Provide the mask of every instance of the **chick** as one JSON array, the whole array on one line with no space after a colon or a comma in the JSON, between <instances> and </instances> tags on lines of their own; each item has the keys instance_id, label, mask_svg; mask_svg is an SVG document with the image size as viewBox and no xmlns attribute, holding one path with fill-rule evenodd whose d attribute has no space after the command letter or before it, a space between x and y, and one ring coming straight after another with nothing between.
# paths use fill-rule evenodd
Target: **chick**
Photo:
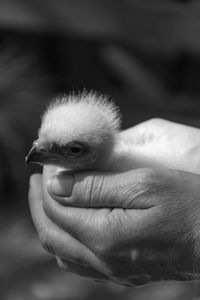
<instances>
[{"instance_id":1,"label":"chick","mask_svg":"<svg viewBox=\"0 0 200 300\"><path fill-rule=\"evenodd\" d=\"M41 126L38 133L38 139L34 141L33 146L26 158L26 163L37 163L43 165L49 164L62 166L65 169L73 171L86 170L108 170L113 163L114 150L117 143L120 126L120 116L118 108L104 96L98 94L93 92L85 93L74 94L56 99L53 103L50 104L43 116Z\"/></svg>"}]
</instances>

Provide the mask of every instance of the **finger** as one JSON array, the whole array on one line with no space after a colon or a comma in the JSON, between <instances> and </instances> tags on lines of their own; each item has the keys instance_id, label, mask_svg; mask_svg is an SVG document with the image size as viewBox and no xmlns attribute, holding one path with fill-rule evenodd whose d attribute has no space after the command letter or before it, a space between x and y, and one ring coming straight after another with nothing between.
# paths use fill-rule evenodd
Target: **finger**
<instances>
[{"instance_id":1,"label":"finger","mask_svg":"<svg viewBox=\"0 0 200 300\"><path fill-rule=\"evenodd\" d=\"M79 264L92 266L95 269L100 269L104 270L103 264L101 262L86 246L82 244L74 238L57 226L48 218L44 212L43 205L43 198L41 179L41 175L37 174L32 176L30 181L29 200L32 217L35 226L38 233L43 246L46 250L61 257L65 258L70 261L75 262Z\"/></svg>"},{"instance_id":2,"label":"finger","mask_svg":"<svg viewBox=\"0 0 200 300\"><path fill-rule=\"evenodd\" d=\"M58 202L53 200L47 193L44 199L44 209L47 216L56 224L65 231L85 245L94 253L99 257L104 257L108 253L117 251L118 252L127 247L131 251L135 241L142 236L143 237L149 232L148 225L151 221L152 213L151 209L140 209L135 210L129 209L125 209L93 208L67 207L62 205Z\"/></svg>"},{"instance_id":3,"label":"finger","mask_svg":"<svg viewBox=\"0 0 200 300\"><path fill-rule=\"evenodd\" d=\"M95 279L105 280L109 278L108 277L102 273L88 266L77 264L73 262L68 261L59 257L56 257L57 262L60 268L64 269L67 272L71 272L81 276L90 278Z\"/></svg>"},{"instance_id":4,"label":"finger","mask_svg":"<svg viewBox=\"0 0 200 300\"><path fill-rule=\"evenodd\" d=\"M96 280L100 282L113 281L118 284L121 284L127 286L131 286L135 285L137 286L141 286L149 282L151 277L146 274L137 274L139 275L134 274L134 269L132 269L133 274L132 272L128 277L126 273L125 274L119 272L120 275L118 277L114 276L109 277L87 266L82 266L66 260L56 257L57 262L59 267L68 272L74 273L80 276Z\"/></svg>"},{"instance_id":5,"label":"finger","mask_svg":"<svg viewBox=\"0 0 200 300\"><path fill-rule=\"evenodd\" d=\"M56 224L66 232L67 232L77 240L86 245L93 253L94 249L93 244L96 248L100 244L103 236L105 237L104 233L104 229L102 229L102 233L100 232L102 227L100 224L106 224L106 214L105 209L91 209L68 207L64 207L57 202L50 198L50 196L46 196L44 200L44 207L45 213L52 222ZM109 235L112 234L110 230Z\"/></svg>"},{"instance_id":6,"label":"finger","mask_svg":"<svg viewBox=\"0 0 200 300\"><path fill-rule=\"evenodd\" d=\"M90 207L124 208L129 209L133 208L138 209L144 209L154 206L153 197L143 197L147 195L152 195L152 191L155 191L157 184L161 189L161 181L156 172L150 169L139 169L121 173L95 173L91 174L87 173L76 173L73 175L62 173L55 173L48 182L46 182L48 177L44 173L44 187L47 183L47 188L50 195L57 201L64 205L82 207Z\"/></svg>"},{"instance_id":7,"label":"finger","mask_svg":"<svg viewBox=\"0 0 200 300\"><path fill-rule=\"evenodd\" d=\"M40 174L34 174L30 177L29 186L29 193L28 197L31 215L35 226L36 226L37 231L40 232L40 226L42 227L43 222L45 222L45 217L43 221L42 217L40 220L41 212L41 210L43 194L42 185L41 186L42 179L42 175Z\"/></svg>"}]
</instances>

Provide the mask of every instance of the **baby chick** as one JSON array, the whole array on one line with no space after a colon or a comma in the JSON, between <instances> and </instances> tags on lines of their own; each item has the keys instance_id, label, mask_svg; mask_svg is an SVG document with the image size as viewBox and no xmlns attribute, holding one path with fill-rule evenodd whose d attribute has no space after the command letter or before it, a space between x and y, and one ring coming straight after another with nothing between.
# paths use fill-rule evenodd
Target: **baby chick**
<instances>
[{"instance_id":1,"label":"baby chick","mask_svg":"<svg viewBox=\"0 0 200 300\"><path fill-rule=\"evenodd\" d=\"M104 96L98 94L93 92L85 93L74 94L56 99L47 109L42 118L42 122L38 134L38 139L34 141L33 146L26 158L26 163L37 163L43 165L49 164L62 166L65 169L74 171L85 170L108 170L113 161L113 155L115 146L117 142L120 125L120 115L117 107Z\"/></svg>"}]
</instances>

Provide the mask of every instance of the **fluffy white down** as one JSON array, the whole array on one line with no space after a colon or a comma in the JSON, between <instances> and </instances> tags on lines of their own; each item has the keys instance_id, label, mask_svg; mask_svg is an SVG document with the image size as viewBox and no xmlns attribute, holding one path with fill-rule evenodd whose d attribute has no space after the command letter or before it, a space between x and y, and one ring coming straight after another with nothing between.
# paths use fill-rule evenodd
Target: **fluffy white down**
<instances>
[{"instance_id":1,"label":"fluffy white down","mask_svg":"<svg viewBox=\"0 0 200 300\"><path fill-rule=\"evenodd\" d=\"M64 145L74 140L95 143L100 143L111 136L115 136L119 129L120 125L120 118L118 108L110 101L106 97L93 92L88 93L74 94L68 96L64 96L52 102L42 117L42 124L39 133L39 138L49 143L56 143L60 145Z\"/></svg>"}]
</instances>

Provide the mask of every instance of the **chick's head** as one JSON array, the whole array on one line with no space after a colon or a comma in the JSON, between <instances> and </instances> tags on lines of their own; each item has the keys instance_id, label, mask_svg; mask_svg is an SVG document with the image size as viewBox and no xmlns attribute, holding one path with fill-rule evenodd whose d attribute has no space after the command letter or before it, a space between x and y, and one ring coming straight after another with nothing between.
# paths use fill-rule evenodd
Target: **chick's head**
<instances>
[{"instance_id":1,"label":"chick's head","mask_svg":"<svg viewBox=\"0 0 200 300\"><path fill-rule=\"evenodd\" d=\"M67 169L76 170L84 170L93 169L100 170L106 168L112 158L113 149L116 142L118 132L120 125L120 118L116 106L105 97L94 93L65 96L54 101L47 109L42 118L42 122L38 134L38 139L34 142L33 146L26 159L27 163L32 162L43 164L50 164L61 165Z\"/></svg>"}]
</instances>

